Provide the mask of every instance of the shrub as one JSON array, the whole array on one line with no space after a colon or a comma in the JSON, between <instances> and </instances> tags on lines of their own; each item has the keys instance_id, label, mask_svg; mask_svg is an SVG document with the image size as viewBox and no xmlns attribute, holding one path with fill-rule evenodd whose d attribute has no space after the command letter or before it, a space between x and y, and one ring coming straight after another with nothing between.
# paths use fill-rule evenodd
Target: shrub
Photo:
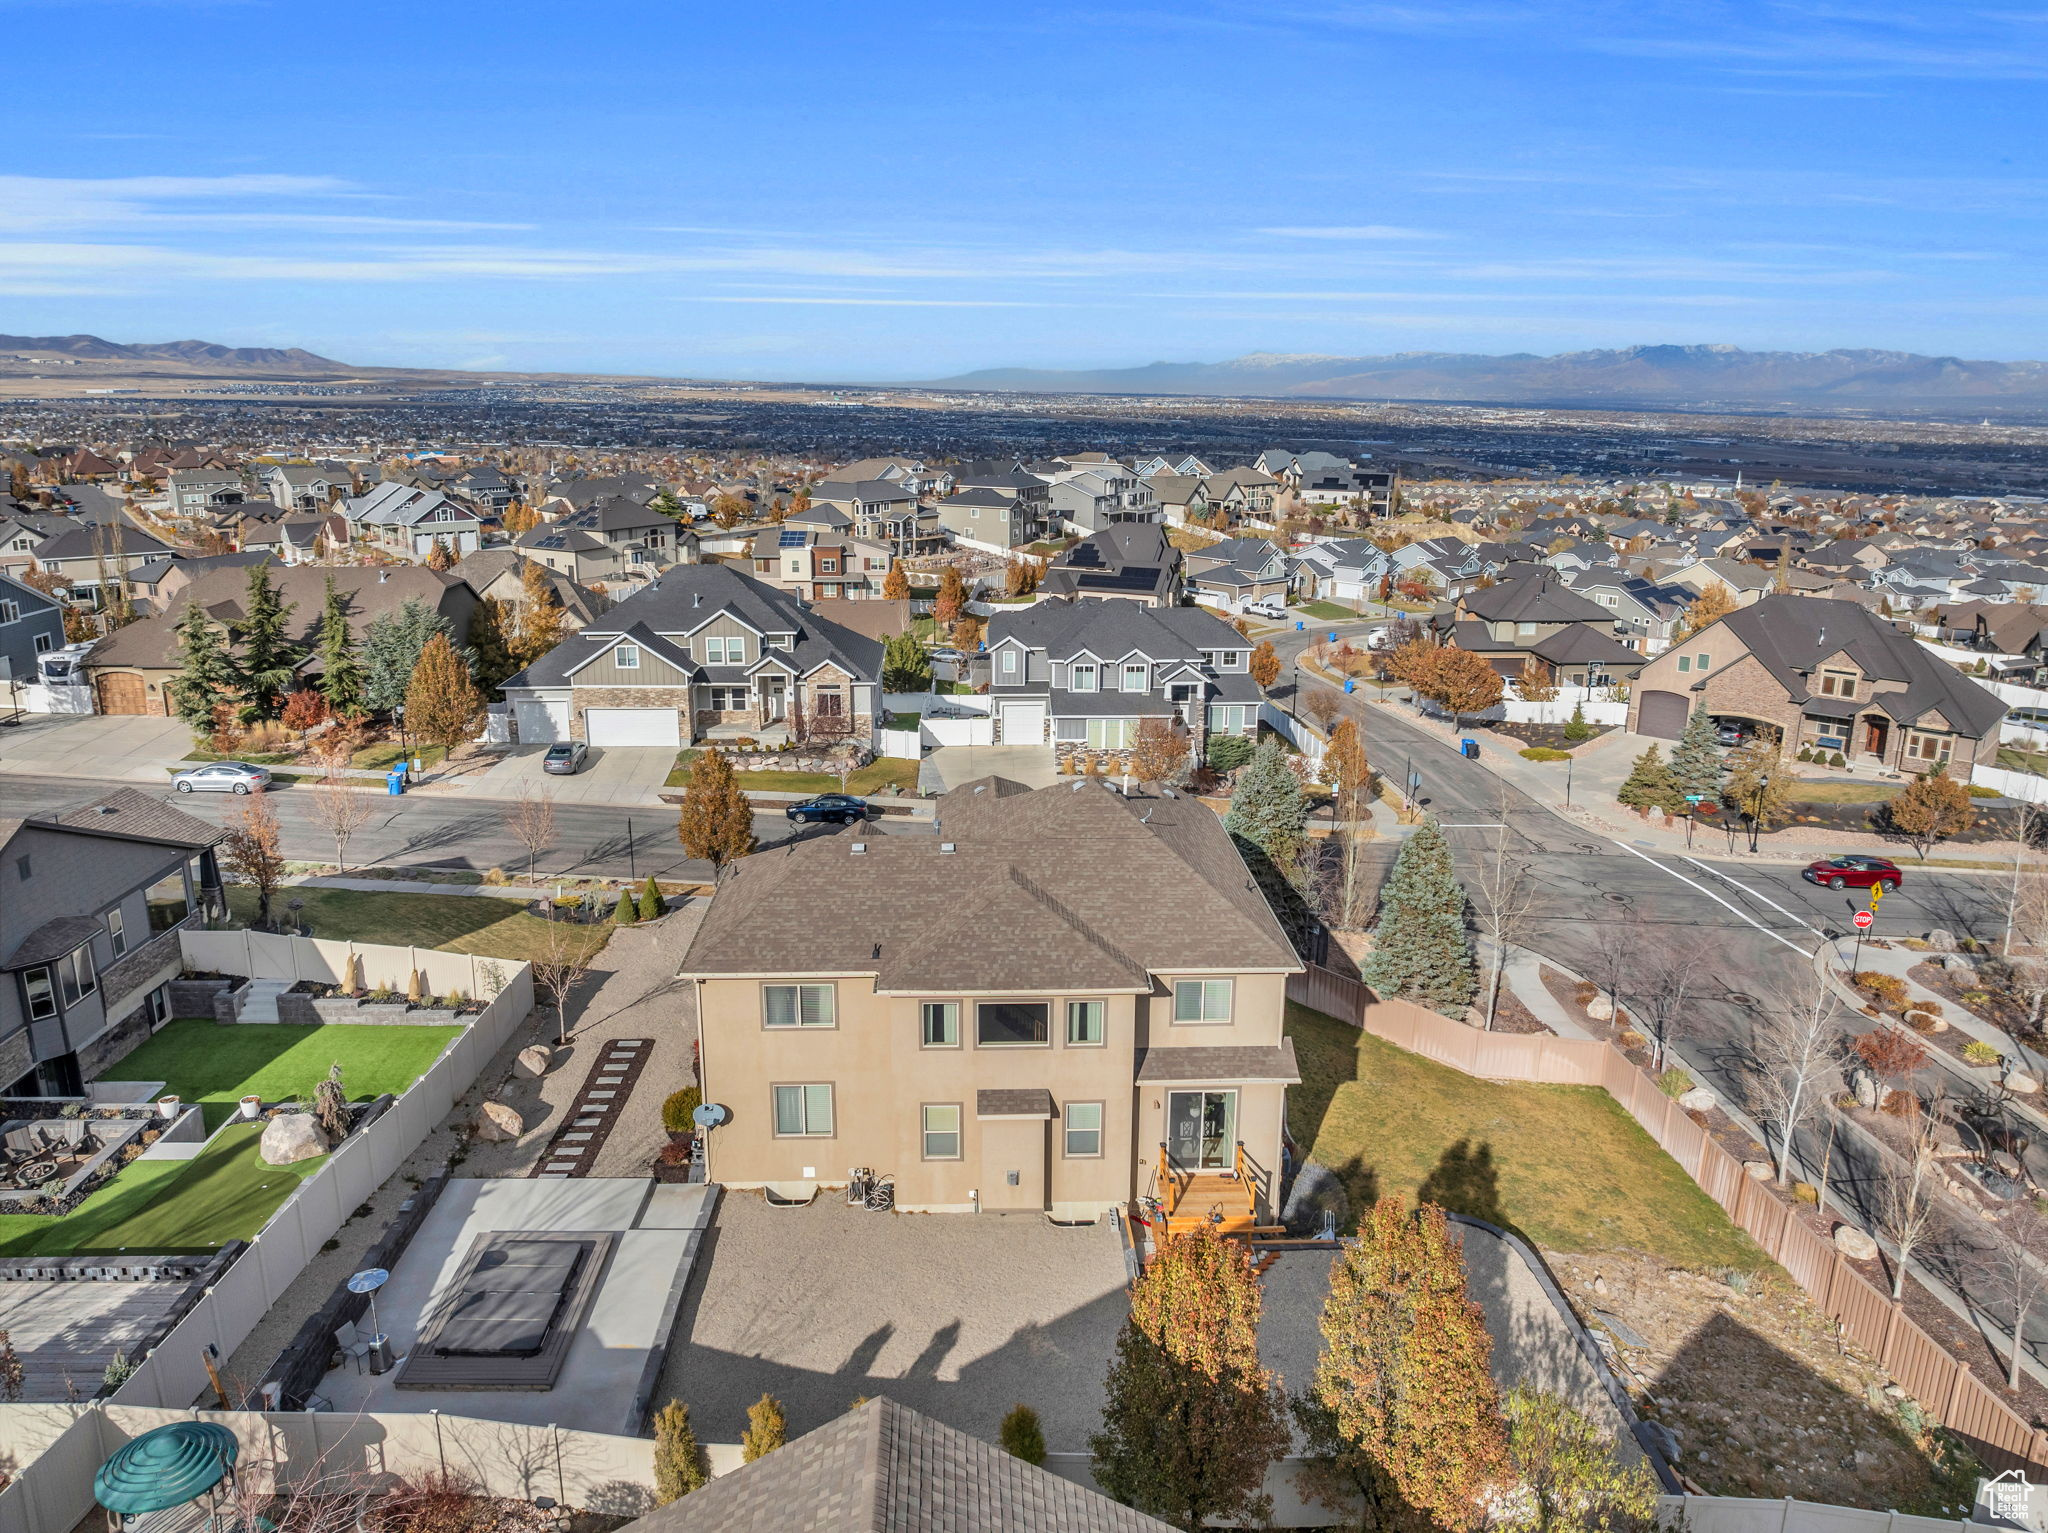
<instances>
[{"instance_id":1,"label":"shrub","mask_svg":"<svg viewBox=\"0 0 2048 1533\"><path fill-rule=\"evenodd\" d=\"M622 890L617 899L613 913L614 922L621 926L635 924L638 918L637 906L634 897L630 891Z\"/></svg>"},{"instance_id":2,"label":"shrub","mask_svg":"<svg viewBox=\"0 0 2048 1533\"><path fill-rule=\"evenodd\" d=\"M1920 1102L1916 1095L1906 1090L1893 1090L1885 1097L1881 1109L1887 1115L1902 1118L1911 1118L1917 1116L1920 1110Z\"/></svg>"},{"instance_id":3,"label":"shrub","mask_svg":"<svg viewBox=\"0 0 2048 1533\"><path fill-rule=\"evenodd\" d=\"M1791 1190L1795 1201L1806 1204L1813 1205L1818 1203L1818 1191L1815 1186L1803 1181L1795 1181Z\"/></svg>"},{"instance_id":4,"label":"shrub","mask_svg":"<svg viewBox=\"0 0 2048 1533\"><path fill-rule=\"evenodd\" d=\"M701 1089L691 1085L672 1093L664 1102L662 1108L662 1118L664 1129L673 1135L691 1132L694 1127L691 1115L702 1100Z\"/></svg>"},{"instance_id":5,"label":"shrub","mask_svg":"<svg viewBox=\"0 0 2048 1533\"><path fill-rule=\"evenodd\" d=\"M1977 784L1965 784L1967 794L1972 798L1998 798L2004 796L1997 790Z\"/></svg>"},{"instance_id":6,"label":"shrub","mask_svg":"<svg viewBox=\"0 0 2048 1533\"><path fill-rule=\"evenodd\" d=\"M1244 736L1222 735L1212 738L1207 749L1206 758L1209 765L1218 772L1229 772L1245 764L1254 752L1254 743Z\"/></svg>"},{"instance_id":7,"label":"shrub","mask_svg":"<svg viewBox=\"0 0 2048 1533\"><path fill-rule=\"evenodd\" d=\"M1595 731L1584 716L1582 704L1575 704L1572 716L1563 727L1563 734L1566 739L1578 742L1590 739Z\"/></svg>"},{"instance_id":8,"label":"shrub","mask_svg":"<svg viewBox=\"0 0 2048 1533\"><path fill-rule=\"evenodd\" d=\"M1802 747L1797 754L1797 760L1803 763L1812 763L1815 758L1812 748Z\"/></svg>"},{"instance_id":9,"label":"shrub","mask_svg":"<svg viewBox=\"0 0 2048 1533\"><path fill-rule=\"evenodd\" d=\"M1529 747L1521 750L1517 753L1524 758L1532 761L1547 762L1566 760L1571 758L1571 753L1567 751L1548 747Z\"/></svg>"},{"instance_id":10,"label":"shrub","mask_svg":"<svg viewBox=\"0 0 2048 1533\"><path fill-rule=\"evenodd\" d=\"M506 885L509 881L508 876L502 868L492 866L483 876L483 883L487 885L496 886Z\"/></svg>"},{"instance_id":11,"label":"shrub","mask_svg":"<svg viewBox=\"0 0 2048 1533\"><path fill-rule=\"evenodd\" d=\"M1854 976L1853 986L1881 1006L1897 1007L1906 999L1908 988L1904 979L1879 971L1861 971Z\"/></svg>"},{"instance_id":12,"label":"shrub","mask_svg":"<svg viewBox=\"0 0 2048 1533\"><path fill-rule=\"evenodd\" d=\"M786 1417L781 1404L771 1395L765 1393L747 1412L747 1424L742 1437L743 1462L752 1463L785 1444L787 1428Z\"/></svg>"},{"instance_id":13,"label":"shrub","mask_svg":"<svg viewBox=\"0 0 2048 1533\"><path fill-rule=\"evenodd\" d=\"M1658 1080L1659 1087L1668 1096L1675 1099L1682 1096L1694 1087L1693 1079L1679 1068L1673 1067L1665 1070Z\"/></svg>"},{"instance_id":14,"label":"shrub","mask_svg":"<svg viewBox=\"0 0 2048 1533\"><path fill-rule=\"evenodd\" d=\"M2001 1055L1999 1050L1994 1046L1981 1040L1973 1039L1962 1048L1962 1057L1968 1062L1978 1065L1995 1065L2000 1061Z\"/></svg>"},{"instance_id":15,"label":"shrub","mask_svg":"<svg viewBox=\"0 0 2048 1533\"><path fill-rule=\"evenodd\" d=\"M1916 1007L1906 1013L1904 1020L1916 1033L1931 1034L1935 1031L1935 1019L1921 1008Z\"/></svg>"},{"instance_id":16,"label":"shrub","mask_svg":"<svg viewBox=\"0 0 2048 1533\"><path fill-rule=\"evenodd\" d=\"M1631 1028L1625 1028L1619 1034L1618 1041L1624 1049L1640 1048L1646 1041L1645 1036Z\"/></svg>"},{"instance_id":17,"label":"shrub","mask_svg":"<svg viewBox=\"0 0 2048 1533\"><path fill-rule=\"evenodd\" d=\"M1004 1417L999 1429L999 1441L1004 1450L1023 1461L1038 1466L1043 1466L1047 1452L1039 1416L1031 1407L1020 1403L1014 1406Z\"/></svg>"},{"instance_id":18,"label":"shrub","mask_svg":"<svg viewBox=\"0 0 2048 1533\"><path fill-rule=\"evenodd\" d=\"M664 914L666 909L663 897L653 877L650 873L639 895L638 912L640 920L645 921L654 919Z\"/></svg>"},{"instance_id":19,"label":"shrub","mask_svg":"<svg viewBox=\"0 0 2048 1533\"><path fill-rule=\"evenodd\" d=\"M690 1421L688 1406L672 1400L655 1415L654 1467L656 1505L665 1505L701 1487L709 1481L708 1467Z\"/></svg>"},{"instance_id":20,"label":"shrub","mask_svg":"<svg viewBox=\"0 0 2048 1533\"><path fill-rule=\"evenodd\" d=\"M1832 767L1844 769L1847 765L1846 758L1840 751L1829 754L1828 763Z\"/></svg>"},{"instance_id":21,"label":"shrub","mask_svg":"<svg viewBox=\"0 0 2048 1533\"><path fill-rule=\"evenodd\" d=\"M1961 992L1960 999L1966 1007L1977 1008L1987 1005L1991 998L1988 992L1980 989L1973 989Z\"/></svg>"},{"instance_id":22,"label":"shrub","mask_svg":"<svg viewBox=\"0 0 2048 1533\"><path fill-rule=\"evenodd\" d=\"M303 689L292 692L285 703L280 721L288 730L305 731L327 720L329 713L327 702L319 690Z\"/></svg>"}]
</instances>

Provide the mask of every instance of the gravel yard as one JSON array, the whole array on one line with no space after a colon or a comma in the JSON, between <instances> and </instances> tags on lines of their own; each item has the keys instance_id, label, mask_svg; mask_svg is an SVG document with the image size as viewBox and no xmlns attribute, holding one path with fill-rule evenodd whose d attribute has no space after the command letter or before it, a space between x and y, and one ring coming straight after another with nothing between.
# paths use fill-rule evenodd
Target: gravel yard
<instances>
[{"instance_id":1,"label":"gravel yard","mask_svg":"<svg viewBox=\"0 0 2048 1533\"><path fill-rule=\"evenodd\" d=\"M687 1295L656 1402L676 1397L689 1405L700 1441L738 1442L748 1406L767 1391L783 1402L792 1439L843 1413L857 1398L883 1395L984 1440L994 1441L1002 1415L1020 1401L1038 1410L1052 1451L1085 1451L1087 1435L1099 1426L1103 1379L1127 1306L1124 1265L1116 1233L1109 1225L1061 1229L1036 1216L879 1214L848 1208L831 1193L804 1209L770 1209L758 1194L726 1192Z\"/></svg>"}]
</instances>

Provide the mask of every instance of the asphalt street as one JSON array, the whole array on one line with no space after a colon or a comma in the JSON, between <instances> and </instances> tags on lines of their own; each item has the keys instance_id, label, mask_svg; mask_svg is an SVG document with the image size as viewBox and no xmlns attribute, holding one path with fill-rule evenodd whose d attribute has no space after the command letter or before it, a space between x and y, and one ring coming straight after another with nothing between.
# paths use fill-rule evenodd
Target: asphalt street
<instances>
[{"instance_id":1,"label":"asphalt street","mask_svg":"<svg viewBox=\"0 0 2048 1533\"><path fill-rule=\"evenodd\" d=\"M374 815L352 838L347 852L350 868L408 866L425 869L483 871L496 867L523 881L529 853L507 824L511 802L411 792L399 798L377 796ZM539 880L562 876L643 877L709 882L710 864L684 856L677 837L674 808L624 811L614 806L555 804L555 843L534 861ZM267 794L283 829L285 856L294 861L333 862L335 845L312 816L313 789L280 783ZM126 784L65 778L0 776L0 814L20 814L79 803ZM164 788L161 797L197 817L223 822L245 802L229 794L178 794ZM780 811L754 815L755 836L763 848L796 839L796 830ZM929 823L912 826L876 819L870 828L892 833L929 833Z\"/></svg>"}]
</instances>

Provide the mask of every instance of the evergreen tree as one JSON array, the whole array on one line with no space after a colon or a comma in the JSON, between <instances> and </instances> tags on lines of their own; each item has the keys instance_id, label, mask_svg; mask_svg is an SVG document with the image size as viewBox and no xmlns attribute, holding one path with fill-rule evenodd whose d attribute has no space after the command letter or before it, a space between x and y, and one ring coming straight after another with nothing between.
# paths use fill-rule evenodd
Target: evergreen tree
<instances>
[{"instance_id":1,"label":"evergreen tree","mask_svg":"<svg viewBox=\"0 0 2048 1533\"><path fill-rule=\"evenodd\" d=\"M1427 817L1403 846L1383 889L1373 952L1362 971L1366 982L1383 995L1401 996L1451 1016L1461 1016L1477 991L1478 979L1465 925L1466 895L1456 878L1450 849L1434 816Z\"/></svg>"},{"instance_id":2,"label":"evergreen tree","mask_svg":"<svg viewBox=\"0 0 2048 1533\"><path fill-rule=\"evenodd\" d=\"M505 602L496 597L484 597L478 603L472 614L469 632L470 661L478 682L489 694L522 668L512 652L511 615Z\"/></svg>"},{"instance_id":3,"label":"evergreen tree","mask_svg":"<svg viewBox=\"0 0 2048 1533\"><path fill-rule=\"evenodd\" d=\"M366 662L365 699L372 708L387 712L405 701L411 678L429 641L438 635L452 638L453 628L448 619L415 598L405 602L397 612L385 614L369 624L362 639Z\"/></svg>"},{"instance_id":4,"label":"evergreen tree","mask_svg":"<svg viewBox=\"0 0 2048 1533\"><path fill-rule=\"evenodd\" d=\"M180 658L180 671L167 685L174 714L193 729L202 732L213 728L215 707L237 696L240 672L221 632L199 602L188 600L174 627Z\"/></svg>"},{"instance_id":5,"label":"evergreen tree","mask_svg":"<svg viewBox=\"0 0 2048 1533\"><path fill-rule=\"evenodd\" d=\"M924 692L932 686L932 674L929 656L923 643L914 633L903 633L888 637L885 642L883 665L884 691L901 693Z\"/></svg>"},{"instance_id":6,"label":"evergreen tree","mask_svg":"<svg viewBox=\"0 0 2048 1533\"><path fill-rule=\"evenodd\" d=\"M1583 703L1576 703L1571 717L1563 727L1562 733L1565 739L1575 742L1582 742L1593 737L1593 728L1584 716Z\"/></svg>"},{"instance_id":7,"label":"evergreen tree","mask_svg":"<svg viewBox=\"0 0 2048 1533\"><path fill-rule=\"evenodd\" d=\"M679 1401L671 1400L654 1417L654 1449L655 1499L657 1505L665 1505L708 1484L709 1475L707 1464L689 1417L689 1408Z\"/></svg>"},{"instance_id":8,"label":"evergreen tree","mask_svg":"<svg viewBox=\"0 0 2048 1533\"><path fill-rule=\"evenodd\" d=\"M449 750L478 736L486 709L485 699L475 684L465 661L446 634L435 634L424 647L408 683L405 698L407 730L421 739Z\"/></svg>"},{"instance_id":9,"label":"evergreen tree","mask_svg":"<svg viewBox=\"0 0 2048 1533\"><path fill-rule=\"evenodd\" d=\"M1184 1234L1164 1237L1130 1294L1130 1306L1105 1383L1102 1430L1089 1439L1096 1480L1111 1497L1191 1531L1212 1518L1260 1521L1271 1509L1262 1489L1267 1468L1290 1444L1274 1375L1260 1366L1256 1342L1262 1295L1247 1248L1203 1223Z\"/></svg>"},{"instance_id":10,"label":"evergreen tree","mask_svg":"<svg viewBox=\"0 0 2048 1533\"><path fill-rule=\"evenodd\" d=\"M1013 1456L1037 1466L1043 1466L1047 1451L1039 1415L1032 1407L1021 1403L1014 1406L1005 1416L999 1427L999 1444Z\"/></svg>"},{"instance_id":11,"label":"evergreen tree","mask_svg":"<svg viewBox=\"0 0 2048 1533\"><path fill-rule=\"evenodd\" d=\"M330 576L326 579L323 612L317 646L323 669L319 687L332 715L345 720L359 715L365 710L364 675L343 600Z\"/></svg>"},{"instance_id":12,"label":"evergreen tree","mask_svg":"<svg viewBox=\"0 0 2048 1533\"><path fill-rule=\"evenodd\" d=\"M631 890L621 889L613 910L613 921L620 926L635 924L638 919L637 903Z\"/></svg>"},{"instance_id":13,"label":"evergreen tree","mask_svg":"<svg viewBox=\"0 0 2048 1533\"><path fill-rule=\"evenodd\" d=\"M1277 740L1270 739L1260 743L1236 781L1224 827L1242 845L1256 847L1275 868L1291 879L1298 869L1305 846L1306 801L1301 786Z\"/></svg>"},{"instance_id":14,"label":"evergreen tree","mask_svg":"<svg viewBox=\"0 0 2048 1533\"><path fill-rule=\"evenodd\" d=\"M1694 709L1669 759L1670 773L1681 795L1689 793L1717 796L1722 776L1722 761L1711 717L1703 705Z\"/></svg>"},{"instance_id":15,"label":"evergreen tree","mask_svg":"<svg viewBox=\"0 0 2048 1533\"><path fill-rule=\"evenodd\" d=\"M665 902L653 875L649 874L639 894L638 919L645 922L659 917L666 912Z\"/></svg>"},{"instance_id":16,"label":"evergreen tree","mask_svg":"<svg viewBox=\"0 0 2048 1533\"><path fill-rule=\"evenodd\" d=\"M1675 806L1683 804L1683 796L1671 771L1664 761L1659 747L1652 743L1634 762L1630 774L1617 792L1617 800L1625 806L1640 810L1661 809L1675 812Z\"/></svg>"},{"instance_id":17,"label":"evergreen tree","mask_svg":"<svg viewBox=\"0 0 2048 1533\"><path fill-rule=\"evenodd\" d=\"M288 636L285 624L296 605L282 602L270 578L268 565L259 564L250 568L244 615L239 628L238 683L243 696L242 714L245 722L276 719L282 710L284 694L291 689L302 651Z\"/></svg>"},{"instance_id":18,"label":"evergreen tree","mask_svg":"<svg viewBox=\"0 0 2048 1533\"><path fill-rule=\"evenodd\" d=\"M742 1436L743 1462L752 1463L785 1444L787 1427L786 1416L780 1402L766 1392L747 1412L747 1425Z\"/></svg>"},{"instance_id":19,"label":"evergreen tree","mask_svg":"<svg viewBox=\"0 0 2048 1533\"><path fill-rule=\"evenodd\" d=\"M1346 1245L1335 1262L1320 1324L1325 1343L1310 1388L1294 1405L1308 1450L1310 1484L1321 1501L1341 1509L1363 1499L1367 1526L1465 1530L1483 1521L1483 1499L1507 1465L1506 1437L1497 1389L1488 1370L1491 1345L1482 1310L1469 1296L1461 1253L1441 1208L1427 1203L1411 1214L1397 1197L1382 1198L1362 1219L1357 1240Z\"/></svg>"}]
</instances>

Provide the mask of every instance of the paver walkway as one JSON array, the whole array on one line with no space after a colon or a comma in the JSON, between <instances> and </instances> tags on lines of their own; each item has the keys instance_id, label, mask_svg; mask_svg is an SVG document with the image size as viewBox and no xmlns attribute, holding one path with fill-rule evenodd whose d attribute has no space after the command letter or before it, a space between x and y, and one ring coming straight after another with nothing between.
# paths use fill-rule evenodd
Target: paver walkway
<instances>
[{"instance_id":1,"label":"paver walkway","mask_svg":"<svg viewBox=\"0 0 2048 1533\"><path fill-rule=\"evenodd\" d=\"M615 1039L600 1048L573 1106L569 1109L553 1142L528 1175L539 1177L587 1177L610 1133L627 1106L637 1080L652 1056L656 1041L650 1038Z\"/></svg>"}]
</instances>

